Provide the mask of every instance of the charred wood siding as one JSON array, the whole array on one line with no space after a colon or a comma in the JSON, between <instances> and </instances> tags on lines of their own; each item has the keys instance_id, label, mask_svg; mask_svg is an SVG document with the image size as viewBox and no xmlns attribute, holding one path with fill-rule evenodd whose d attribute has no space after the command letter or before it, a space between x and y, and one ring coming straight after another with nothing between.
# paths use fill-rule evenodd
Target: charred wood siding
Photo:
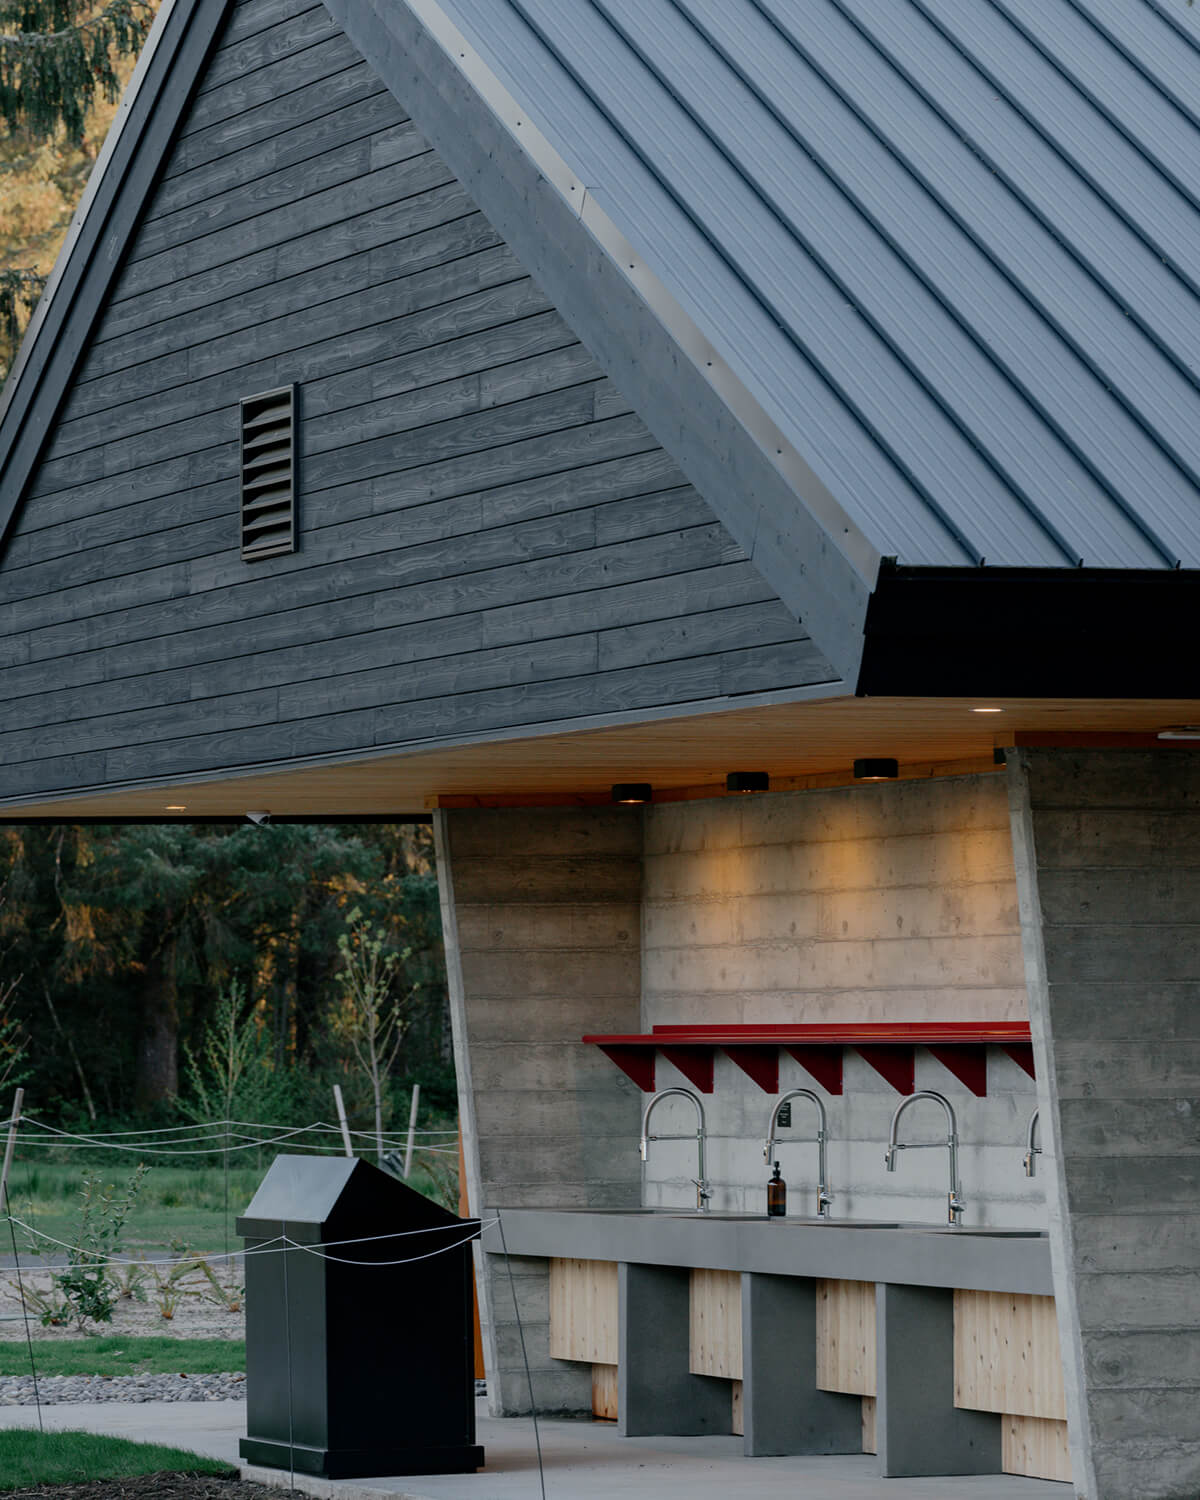
<instances>
[{"instance_id":1,"label":"charred wood siding","mask_svg":"<svg viewBox=\"0 0 1200 1500\"><path fill-rule=\"evenodd\" d=\"M832 674L807 639L322 8L290 0L249 0L235 7L35 477L0 571L0 795L13 796L632 711L826 681ZM248 566L239 555L239 402L245 395L295 383L301 393L299 551Z\"/></svg>"}]
</instances>

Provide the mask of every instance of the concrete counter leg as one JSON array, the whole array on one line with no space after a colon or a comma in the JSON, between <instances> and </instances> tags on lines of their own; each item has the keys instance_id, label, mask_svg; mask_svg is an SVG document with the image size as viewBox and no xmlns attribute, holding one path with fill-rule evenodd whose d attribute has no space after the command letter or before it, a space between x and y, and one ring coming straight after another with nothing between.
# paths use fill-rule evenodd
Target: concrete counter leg
<instances>
[{"instance_id":1,"label":"concrete counter leg","mask_svg":"<svg viewBox=\"0 0 1200 1500\"><path fill-rule=\"evenodd\" d=\"M689 1269L622 1263L619 1267L619 1333L618 1430L622 1436L728 1434L731 1427L730 1387L728 1381L690 1373Z\"/></svg>"},{"instance_id":2,"label":"concrete counter leg","mask_svg":"<svg viewBox=\"0 0 1200 1500\"><path fill-rule=\"evenodd\" d=\"M953 1290L880 1283L876 1286L877 1378L876 1431L880 1472L886 1478L1001 1472L1001 1416L959 1409L954 1406L954 1343Z\"/></svg>"},{"instance_id":3,"label":"concrete counter leg","mask_svg":"<svg viewBox=\"0 0 1200 1500\"><path fill-rule=\"evenodd\" d=\"M862 1403L860 1397L817 1388L816 1309L816 1282L810 1278L744 1273L742 1277L742 1312L744 1453L750 1456L851 1453L862 1452Z\"/></svg>"}]
</instances>

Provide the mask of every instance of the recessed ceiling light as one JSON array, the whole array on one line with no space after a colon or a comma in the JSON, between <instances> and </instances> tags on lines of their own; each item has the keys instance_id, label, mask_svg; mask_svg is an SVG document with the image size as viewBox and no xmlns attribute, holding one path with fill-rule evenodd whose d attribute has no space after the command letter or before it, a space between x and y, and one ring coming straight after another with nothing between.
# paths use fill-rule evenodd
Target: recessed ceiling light
<instances>
[{"instance_id":1,"label":"recessed ceiling light","mask_svg":"<svg viewBox=\"0 0 1200 1500\"><path fill-rule=\"evenodd\" d=\"M1005 710L999 707L974 707L971 711L975 713L986 714L1001 713Z\"/></svg>"},{"instance_id":2,"label":"recessed ceiling light","mask_svg":"<svg viewBox=\"0 0 1200 1500\"><path fill-rule=\"evenodd\" d=\"M853 764L853 773L856 780L875 781L897 779L899 774L897 759L888 757L869 757L856 759Z\"/></svg>"},{"instance_id":3,"label":"recessed ceiling light","mask_svg":"<svg viewBox=\"0 0 1200 1500\"><path fill-rule=\"evenodd\" d=\"M170 813L180 813L187 810L186 805L167 805L164 810Z\"/></svg>"},{"instance_id":4,"label":"recessed ceiling light","mask_svg":"<svg viewBox=\"0 0 1200 1500\"><path fill-rule=\"evenodd\" d=\"M726 778L726 791L733 793L757 793L769 791L769 773L749 771L729 772Z\"/></svg>"},{"instance_id":5,"label":"recessed ceiling light","mask_svg":"<svg viewBox=\"0 0 1200 1500\"><path fill-rule=\"evenodd\" d=\"M611 792L611 800L615 803L629 805L647 804L651 802L653 790L650 783L620 783L612 785Z\"/></svg>"}]
</instances>

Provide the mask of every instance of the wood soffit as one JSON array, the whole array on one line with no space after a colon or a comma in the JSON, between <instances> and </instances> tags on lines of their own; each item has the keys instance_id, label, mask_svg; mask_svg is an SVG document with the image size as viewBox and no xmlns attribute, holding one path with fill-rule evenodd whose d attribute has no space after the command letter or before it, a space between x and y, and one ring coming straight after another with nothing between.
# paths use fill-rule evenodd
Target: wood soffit
<instances>
[{"instance_id":1,"label":"wood soffit","mask_svg":"<svg viewBox=\"0 0 1200 1500\"><path fill-rule=\"evenodd\" d=\"M605 804L614 781L650 781L657 801L724 795L724 778L729 770L767 770L774 791L853 785L851 763L859 756L891 756L899 760L901 778L972 774L996 770L995 747L1023 744L1198 749L1200 742L1159 742L1155 733L1166 726L1200 722L1200 700L1104 701L842 698L680 716L665 720L456 746L227 769L193 777L0 803L0 821L242 817L248 809L264 809L279 817L355 816L385 820L423 814L436 807Z\"/></svg>"}]
</instances>

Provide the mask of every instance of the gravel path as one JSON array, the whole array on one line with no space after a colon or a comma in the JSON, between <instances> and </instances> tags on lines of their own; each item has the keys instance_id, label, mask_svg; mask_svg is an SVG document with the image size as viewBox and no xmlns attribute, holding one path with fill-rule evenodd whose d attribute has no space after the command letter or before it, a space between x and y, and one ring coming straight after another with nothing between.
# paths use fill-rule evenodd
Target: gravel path
<instances>
[{"instance_id":1,"label":"gravel path","mask_svg":"<svg viewBox=\"0 0 1200 1500\"><path fill-rule=\"evenodd\" d=\"M175 1373L110 1376L88 1375L40 1376L36 1388L44 1405L84 1402L112 1402L139 1403L159 1401L199 1402L245 1399L245 1375L241 1373L183 1375ZM0 1377L0 1406L35 1405L34 1385L30 1375Z\"/></svg>"},{"instance_id":2,"label":"gravel path","mask_svg":"<svg viewBox=\"0 0 1200 1500\"><path fill-rule=\"evenodd\" d=\"M144 1287L145 1301L123 1296L114 1307L112 1320L109 1324L89 1325L82 1331L70 1323L49 1327L42 1326L34 1313L30 1319L30 1331L36 1343L78 1339L92 1334L133 1336L146 1335L165 1335L178 1338L219 1338L235 1339L244 1337L244 1310L233 1311L194 1291L203 1289L199 1281L189 1294L181 1296L171 1319L164 1318L150 1286ZM24 1342L26 1336L14 1274L0 1269L0 1342ZM24 1284L41 1291L50 1290L50 1271L42 1265L35 1270L26 1266L23 1272Z\"/></svg>"}]
</instances>

